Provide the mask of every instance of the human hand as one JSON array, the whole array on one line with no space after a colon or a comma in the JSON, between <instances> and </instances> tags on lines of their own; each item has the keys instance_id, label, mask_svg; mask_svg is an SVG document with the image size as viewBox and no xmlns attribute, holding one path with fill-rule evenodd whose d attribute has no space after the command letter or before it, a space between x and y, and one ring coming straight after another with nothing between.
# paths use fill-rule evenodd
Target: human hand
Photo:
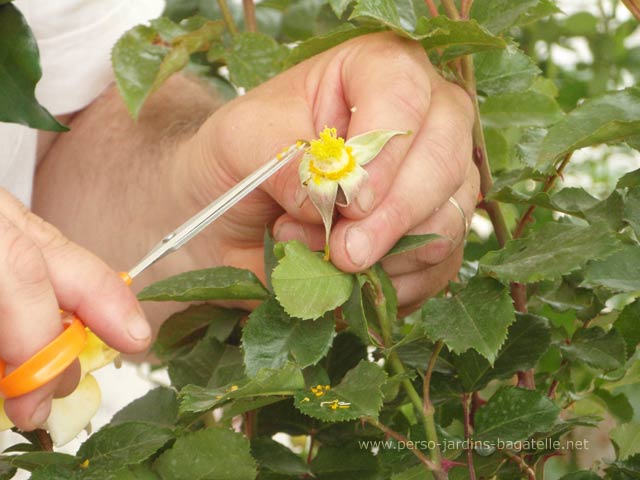
<instances>
[{"instance_id":1,"label":"human hand","mask_svg":"<svg viewBox=\"0 0 640 480\"><path fill-rule=\"evenodd\" d=\"M0 356L7 364L7 373L21 364L61 333L62 326L59 308L76 313L86 325L112 347L126 353L140 352L148 347L151 332L138 303L133 294L116 273L95 256L69 241L56 229L29 211L6 191L0 189L0 284ZM61 375L49 383L30 393L4 401L5 412L15 425L22 430L30 430L42 426L49 414L52 398L69 394L76 386L80 372L77 360Z\"/></svg>"},{"instance_id":2,"label":"human hand","mask_svg":"<svg viewBox=\"0 0 640 480\"><path fill-rule=\"evenodd\" d=\"M363 270L377 261L405 234L436 233L445 237L416 251L386 259L384 264L398 290L399 302L404 307L416 306L443 287L454 277L461 262L465 225L461 214L448 199L454 196L470 220L474 209L479 187L478 173L471 160L472 106L467 94L438 75L420 46L389 34L377 34L355 39L304 62L219 109L184 148L188 160L176 163L175 179L189 192L184 205L190 211L198 210L296 139L315 139L324 126L336 127L339 135L348 138L375 129L411 130L414 135L394 137L376 159L366 166L370 180L350 206L338 209L340 217L334 224L330 240L332 262L345 271ZM277 240L301 239L315 249L322 249L324 234L320 216L310 201L304 202L305 193L300 184L296 161L292 163L222 218L191 247L195 257L210 263L234 265L261 272L264 226L275 221L274 234Z\"/></svg>"}]
</instances>

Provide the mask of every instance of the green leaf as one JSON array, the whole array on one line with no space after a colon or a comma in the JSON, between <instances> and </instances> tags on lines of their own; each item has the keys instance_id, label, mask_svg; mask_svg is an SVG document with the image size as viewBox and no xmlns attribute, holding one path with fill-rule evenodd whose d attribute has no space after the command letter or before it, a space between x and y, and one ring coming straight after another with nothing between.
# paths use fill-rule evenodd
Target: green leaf
<instances>
[{"instance_id":1,"label":"green leaf","mask_svg":"<svg viewBox=\"0 0 640 480\"><path fill-rule=\"evenodd\" d=\"M593 286L603 286L613 291L626 292L640 291L640 272L637 267L640 261L640 246L625 246L619 251L607 257L607 260L597 260L588 263L584 270L585 276L584 285Z\"/></svg>"},{"instance_id":2,"label":"green leaf","mask_svg":"<svg viewBox=\"0 0 640 480\"><path fill-rule=\"evenodd\" d=\"M35 87L42 75L39 60L39 53L35 38L24 17L14 5L6 3L0 6L0 71L0 122L10 122L22 124L37 129L62 132L68 130L65 126L61 125L43 106L39 104L35 96Z\"/></svg>"},{"instance_id":3,"label":"green leaf","mask_svg":"<svg viewBox=\"0 0 640 480\"><path fill-rule=\"evenodd\" d=\"M187 65L190 55L195 52L208 50L211 42L219 40L224 30L222 22L200 21L191 22L188 28L175 24L168 19L162 17L152 22L151 26L138 25L125 33L115 45L112 51L112 64L118 88L132 117L137 118L143 104L151 93L159 88L167 78Z\"/></svg>"},{"instance_id":4,"label":"green leaf","mask_svg":"<svg viewBox=\"0 0 640 480\"><path fill-rule=\"evenodd\" d=\"M264 262L264 269L266 282L266 286L269 292L273 292L273 288L271 282L271 278L273 270L277 264L278 260L276 256L274 251L275 245L275 241L273 238L269 227L265 228L264 239L263 243L264 245L264 252L263 256Z\"/></svg>"},{"instance_id":5,"label":"green leaf","mask_svg":"<svg viewBox=\"0 0 640 480\"><path fill-rule=\"evenodd\" d=\"M240 319L247 314L243 311L227 309L207 304L193 305L182 311L171 315L161 326L152 351L161 359L168 360L180 353L193 347L198 340L206 334L222 342L226 340Z\"/></svg>"},{"instance_id":6,"label":"green leaf","mask_svg":"<svg viewBox=\"0 0 640 480\"><path fill-rule=\"evenodd\" d=\"M529 89L532 85L534 80L541 72L533 60L512 44L501 50L495 50L474 54L474 63L477 85L477 89L487 95L494 95L518 92Z\"/></svg>"},{"instance_id":7,"label":"green leaf","mask_svg":"<svg viewBox=\"0 0 640 480\"><path fill-rule=\"evenodd\" d=\"M235 348L223 344L213 337L206 337L201 340L186 354L177 356L168 361L168 373L173 387L179 389L189 384L204 386L208 384L211 378L212 374L216 369L228 348Z\"/></svg>"},{"instance_id":8,"label":"green leaf","mask_svg":"<svg viewBox=\"0 0 640 480\"><path fill-rule=\"evenodd\" d=\"M172 427L176 424L178 417L178 405L176 392L169 388L163 387L159 387L150 391L143 396L134 400L116 413L111 420L110 424L111 426L134 421L144 422L167 427Z\"/></svg>"},{"instance_id":9,"label":"green leaf","mask_svg":"<svg viewBox=\"0 0 640 480\"><path fill-rule=\"evenodd\" d=\"M512 156L511 147L507 139L501 129L485 128L483 130L489 163L493 173L500 172L510 169Z\"/></svg>"},{"instance_id":10,"label":"green leaf","mask_svg":"<svg viewBox=\"0 0 640 480\"><path fill-rule=\"evenodd\" d=\"M164 279L144 288L138 295L138 299L142 301L193 301L216 300L261 300L267 298L268 293L255 275L251 271L224 266L213 268L186 272Z\"/></svg>"},{"instance_id":11,"label":"green leaf","mask_svg":"<svg viewBox=\"0 0 640 480\"><path fill-rule=\"evenodd\" d=\"M400 23L400 17L395 2L392 0L358 0L349 19L364 17L374 20L388 27L398 31L402 31L404 30Z\"/></svg>"},{"instance_id":12,"label":"green leaf","mask_svg":"<svg viewBox=\"0 0 640 480\"><path fill-rule=\"evenodd\" d=\"M378 462L376 458L369 450L361 448L359 445L345 445L337 447L322 445L311 464L312 470L315 476L318 480L374 480L382 478L378 472L379 468Z\"/></svg>"},{"instance_id":13,"label":"green leaf","mask_svg":"<svg viewBox=\"0 0 640 480\"><path fill-rule=\"evenodd\" d=\"M17 470L17 469L9 464L4 462L5 461L0 461L0 480L10 480L15 477L14 476Z\"/></svg>"},{"instance_id":14,"label":"green leaf","mask_svg":"<svg viewBox=\"0 0 640 480\"><path fill-rule=\"evenodd\" d=\"M407 469L390 477L390 480L433 480L433 475L429 471L425 469L424 465L420 464Z\"/></svg>"},{"instance_id":15,"label":"green leaf","mask_svg":"<svg viewBox=\"0 0 640 480\"><path fill-rule=\"evenodd\" d=\"M480 107L483 123L487 127L502 128L515 127L544 127L555 123L563 118L563 113L556 101L551 97L532 90L528 91L502 94L489 97Z\"/></svg>"},{"instance_id":16,"label":"green leaf","mask_svg":"<svg viewBox=\"0 0 640 480\"><path fill-rule=\"evenodd\" d=\"M414 250L422 247L443 237L436 234L424 234L422 235L405 235L388 251L384 258Z\"/></svg>"},{"instance_id":17,"label":"green leaf","mask_svg":"<svg viewBox=\"0 0 640 480\"><path fill-rule=\"evenodd\" d=\"M366 281L365 277L361 275L356 275L357 281L356 285L353 289L351 295L347 301L342 307L342 313L352 332L360 338L365 345L369 345L371 341L369 333L369 324L365 307L362 287Z\"/></svg>"},{"instance_id":18,"label":"green leaf","mask_svg":"<svg viewBox=\"0 0 640 480\"><path fill-rule=\"evenodd\" d=\"M29 480L76 480L78 477L76 472L72 470L67 466L55 465L51 465L35 470L31 476Z\"/></svg>"},{"instance_id":19,"label":"green leaf","mask_svg":"<svg viewBox=\"0 0 640 480\"><path fill-rule=\"evenodd\" d=\"M640 169L636 169L623 175L618 181L616 185L616 189L620 189L640 186Z\"/></svg>"},{"instance_id":20,"label":"green leaf","mask_svg":"<svg viewBox=\"0 0 640 480\"><path fill-rule=\"evenodd\" d=\"M290 52L285 62L286 66L291 66L340 44L352 38L377 31L379 31L379 28L369 26L355 27L349 23L345 23L333 31L323 34L311 37L297 44Z\"/></svg>"},{"instance_id":21,"label":"green leaf","mask_svg":"<svg viewBox=\"0 0 640 480\"><path fill-rule=\"evenodd\" d=\"M333 314L329 313L314 321L305 321L289 317L275 299L268 299L252 312L246 325L243 330L242 344L247 375L251 377L263 368L279 368L291 359L302 368L316 364L328 351L335 335L335 320Z\"/></svg>"},{"instance_id":22,"label":"green leaf","mask_svg":"<svg viewBox=\"0 0 640 480\"><path fill-rule=\"evenodd\" d=\"M482 0L474 3L471 10L471 18L475 19L493 33L498 33L514 26L528 23L537 19L560 11L550 0Z\"/></svg>"},{"instance_id":23,"label":"green leaf","mask_svg":"<svg viewBox=\"0 0 640 480\"><path fill-rule=\"evenodd\" d=\"M536 432L544 432L550 430L554 424L560 412L560 408L542 392L514 387L504 387L494 394L485 405L478 410L475 416L475 439L494 442L503 441L517 441L526 439Z\"/></svg>"},{"instance_id":24,"label":"green leaf","mask_svg":"<svg viewBox=\"0 0 640 480\"><path fill-rule=\"evenodd\" d=\"M341 305L349 298L354 284L354 276L340 271L329 262L323 260L321 256L311 251L303 243L292 241L284 244L284 256L273 271L272 280L277 299L289 315L303 319L312 319L321 317L324 313Z\"/></svg>"},{"instance_id":25,"label":"green leaf","mask_svg":"<svg viewBox=\"0 0 640 480\"><path fill-rule=\"evenodd\" d=\"M265 34L257 32L246 32L235 36L231 47L224 55L229 71L231 83L249 89L253 88L279 73L283 70L285 60L288 54L288 50L286 46L278 44L276 40Z\"/></svg>"},{"instance_id":26,"label":"green leaf","mask_svg":"<svg viewBox=\"0 0 640 480\"><path fill-rule=\"evenodd\" d=\"M343 14L346 9L351 2L353 0L329 0L329 3L332 9L338 18L342 17Z\"/></svg>"},{"instance_id":27,"label":"green leaf","mask_svg":"<svg viewBox=\"0 0 640 480\"><path fill-rule=\"evenodd\" d=\"M561 349L566 357L573 361L580 361L595 368L606 370L614 370L622 367L626 361L625 346L625 341L615 329L606 332L597 326L589 329L582 328L577 330L573 336L569 344L561 345Z\"/></svg>"},{"instance_id":28,"label":"green leaf","mask_svg":"<svg viewBox=\"0 0 640 480\"><path fill-rule=\"evenodd\" d=\"M570 473L561 477L560 480L600 480L601 477L591 471L582 470L584 471L581 471Z\"/></svg>"},{"instance_id":29,"label":"green leaf","mask_svg":"<svg viewBox=\"0 0 640 480\"><path fill-rule=\"evenodd\" d=\"M253 456L257 461L260 468L261 472L267 471L282 475L298 477L312 473L309 467L300 456L293 453L290 449L268 437L263 437L252 440L251 445L251 452Z\"/></svg>"},{"instance_id":30,"label":"green leaf","mask_svg":"<svg viewBox=\"0 0 640 480\"><path fill-rule=\"evenodd\" d=\"M544 280L558 278L579 268L589 260L603 258L612 254L620 246L617 240L608 230L600 225L583 226L554 222L548 222L525 238L509 241L502 250L490 252L480 260L480 272L497 278L504 282L519 282L528 283Z\"/></svg>"},{"instance_id":31,"label":"green leaf","mask_svg":"<svg viewBox=\"0 0 640 480\"><path fill-rule=\"evenodd\" d=\"M629 189L625 197L624 206L624 213L623 220L631 226L636 234L636 236L640 236L640 187L634 187Z\"/></svg>"},{"instance_id":32,"label":"green leaf","mask_svg":"<svg viewBox=\"0 0 640 480\"><path fill-rule=\"evenodd\" d=\"M624 307L624 308L616 320L614 326L616 330L620 333L626 344L626 348L627 358L630 358L635 352L637 347L640 343L640 299L636 299L634 302Z\"/></svg>"},{"instance_id":33,"label":"green leaf","mask_svg":"<svg viewBox=\"0 0 640 480\"><path fill-rule=\"evenodd\" d=\"M163 480L255 480L257 473L256 464L250 453L250 446L248 440L241 434L226 430L211 428L186 435L177 439L173 447L162 454L154 463L154 468Z\"/></svg>"},{"instance_id":34,"label":"green leaf","mask_svg":"<svg viewBox=\"0 0 640 480\"><path fill-rule=\"evenodd\" d=\"M235 384L217 388L206 388L193 385L189 385L182 389L179 395L180 401L180 412L199 412L208 410L231 400L256 397L283 396L291 395L304 387L304 379L300 370L297 366L291 363L287 363L278 370L266 369L260 370L253 378L244 380Z\"/></svg>"},{"instance_id":35,"label":"green leaf","mask_svg":"<svg viewBox=\"0 0 640 480\"><path fill-rule=\"evenodd\" d=\"M52 465L75 468L82 462L76 457L68 454L57 452L35 451L33 452L27 452L19 455L8 457L2 457L3 460L18 468L32 472L38 469Z\"/></svg>"},{"instance_id":36,"label":"green leaf","mask_svg":"<svg viewBox=\"0 0 640 480\"><path fill-rule=\"evenodd\" d=\"M90 437L79 449L76 455L83 461L88 459L92 471L113 471L128 465L133 465L141 463L155 453L169 441L173 439L174 435L170 429L147 423L135 422L130 422L118 425L105 427Z\"/></svg>"},{"instance_id":37,"label":"green leaf","mask_svg":"<svg viewBox=\"0 0 640 480\"><path fill-rule=\"evenodd\" d=\"M454 364L458 372L458 376L466 392L472 392L483 389L491 380L508 378L512 376L518 371L523 371L533 368L551 344L551 331L548 320L546 318L528 314L518 314L515 322L509 328L507 338L499 352L492 368L489 362L472 350L454 358Z\"/></svg>"},{"instance_id":38,"label":"green leaf","mask_svg":"<svg viewBox=\"0 0 640 480\"><path fill-rule=\"evenodd\" d=\"M474 20L452 20L443 15L433 18L421 17L417 23L415 32L410 37L421 42L425 50L442 49L456 47L455 54L449 55L448 60L456 56L494 48L503 48L507 45L504 40L491 34Z\"/></svg>"},{"instance_id":39,"label":"green leaf","mask_svg":"<svg viewBox=\"0 0 640 480\"><path fill-rule=\"evenodd\" d=\"M366 417L376 418L382 406L383 397L381 388L387 377L383 369L376 364L363 360L345 375L340 384L318 396L311 391L300 391L295 396L295 406L304 414L324 421L337 422Z\"/></svg>"},{"instance_id":40,"label":"green leaf","mask_svg":"<svg viewBox=\"0 0 640 480\"><path fill-rule=\"evenodd\" d=\"M623 142L627 137L640 133L640 88L632 87L627 89L598 96L586 100L563 119L550 128L548 133L543 142L536 168L545 171L551 170L556 160L570 152L585 147L605 143Z\"/></svg>"},{"instance_id":41,"label":"green leaf","mask_svg":"<svg viewBox=\"0 0 640 480\"><path fill-rule=\"evenodd\" d=\"M507 329L515 320L514 310L508 289L495 280L484 278L476 277L471 279L468 285L448 298L432 298L422 307L422 326L429 337L433 340L443 340L450 349L457 353L462 353L472 348L489 360L493 364L500 348L507 336Z\"/></svg>"},{"instance_id":42,"label":"green leaf","mask_svg":"<svg viewBox=\"0 0 640 480\"><path fill-rule=\"evenodd\" d=\"M533 205L576 216L580 218L586 218L586 213L598 205L600 201L581 188L573 187L565 188L556 193L551 195L546 192L538 192L531 196L527 196L517 191L510 187L505 187L499 191L488 194L488 198L501 202L506 203L529 205Z\"/></svg>"},{"instance_id":43,"label":"green leaf","mask_svg":"<svg viewBox=\"0 0 640 480\"><path fill-rule=\"evenodd\" d=\"M610 433L610 438L615 444L617 448L618 459L623 461L639 453L640 453L640 422L636 421L616 426Z\"/></svg>"}]
</instances>

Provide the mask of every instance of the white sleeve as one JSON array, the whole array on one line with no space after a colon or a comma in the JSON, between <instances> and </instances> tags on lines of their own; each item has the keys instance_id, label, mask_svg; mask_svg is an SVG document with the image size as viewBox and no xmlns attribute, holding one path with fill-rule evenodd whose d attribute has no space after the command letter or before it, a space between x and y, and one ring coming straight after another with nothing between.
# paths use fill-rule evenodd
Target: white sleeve
<instances>
[{"instance_id":1,"label":"white sleeve","mask_svg":"<svg viewBox=\"0 0 640 480\"><path fill-rule=\"evenodd\" d=\"M119 37L129 28L159 16L164 8L164 0L16 0L16 4L24 14L38 42L43 76L36 89L37 98L52 114L56 115L73 112L82 109L92 102L113 79L110 58L111 49Z\"/></svg>"}]
</instances>

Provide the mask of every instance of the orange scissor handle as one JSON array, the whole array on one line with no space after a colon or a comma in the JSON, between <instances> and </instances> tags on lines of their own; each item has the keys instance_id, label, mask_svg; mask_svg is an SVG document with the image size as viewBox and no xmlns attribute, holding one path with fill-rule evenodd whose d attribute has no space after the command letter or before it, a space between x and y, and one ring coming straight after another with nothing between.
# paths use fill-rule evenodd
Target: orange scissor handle
<instances>
[{"instance_id":1,"label":"orange scissor handle","mask_svg":"<svg viewBox=\"0 0 640 480\"><path fill-rule=\"evenodd\" d=\"M60 335L25 362L5 377L6 363L0 358L0 398L13 398L30 392L51 381L61 373L80 355L87 341L87 331L82 321L74 316L63 320L64 330ZM121 272L120 277L128 286L133 282L127 272Z\"/></svg>"},{"instance_id":2,"label":"orange scissor handle","mask_svg":"<svg viewBox=\"0 0 640 480\"><path fill-rule=\"evenodd\" d=\"M0 395L4 398L13 398L30 392L49 382L65 370L79 355L86 343L87 335L84 324L76 317L72 317L70 322L65 322L65 330L51 342L9 374L4 377L5 362L0 359Z\"/></svg>"}]
</instances>

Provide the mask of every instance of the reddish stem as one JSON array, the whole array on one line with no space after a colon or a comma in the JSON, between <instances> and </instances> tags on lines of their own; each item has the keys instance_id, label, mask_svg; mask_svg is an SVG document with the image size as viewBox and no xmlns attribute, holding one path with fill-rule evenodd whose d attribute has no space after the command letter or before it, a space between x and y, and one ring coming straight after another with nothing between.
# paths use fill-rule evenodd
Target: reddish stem
<instances>
[{"instance_id":1,"label":"reddish stem","mask_svg":"<svg viewBox=\"0 0 640 480\"><path fill-rule=\"evenodd\" d=\"M257 32L257 24L254 0L243 0L243 8L245 23L245 30L249 32Z\"/></svg>"},{"instance_id":2,"label":"reddish stem","mask_svg":"<svg viewBox=\"0 0 640 480\"><path fill-rule=\"evenodd\" d=\"M440 15L437 8L434 2L434 0L425 0L425 2L427 6L432 17L436 17Z\"/></svg>"},{"instance_id":3,"label":"reddish stem","mask_svg":"<svg viewBox=\"0 0 640 480\"><path fill-rule=\"evenodd\" d=\"M640 21L640 6L636 0L622 0L622 2L638 21Z\"/></svg>"},{"instance_id":4,"label":"reddish stem","mask_svg":"<svg viewBox=\"0 0 640 480\"><path fill-rule=\"evenodd\" d=\"M476 480L476 476L473 461L473 449L471 446L471 437L472 423L470 409L471 395L465 392L462 397L462 402L464 417L464 430L465 440L467 444L466 454L467 458L467 465L469 473L469 480Z\"/></svg>"}]
</instances>

